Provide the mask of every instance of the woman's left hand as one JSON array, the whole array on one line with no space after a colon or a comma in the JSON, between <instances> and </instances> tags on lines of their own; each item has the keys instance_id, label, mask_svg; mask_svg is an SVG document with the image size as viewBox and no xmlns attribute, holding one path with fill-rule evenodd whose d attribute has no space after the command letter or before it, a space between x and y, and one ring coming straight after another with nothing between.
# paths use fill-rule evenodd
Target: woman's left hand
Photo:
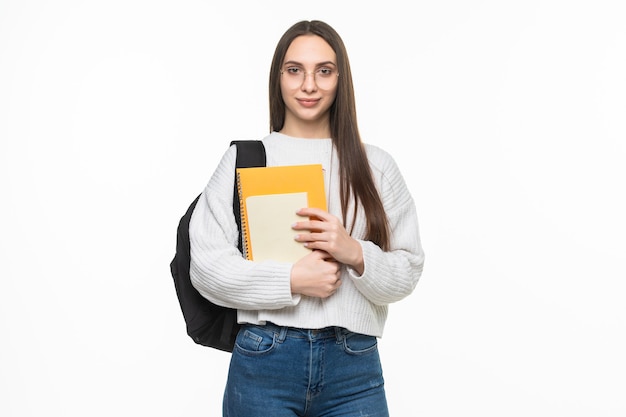
<instances>
[{"instance_id":1,"label":"woman's left hand","mask_svg":"<svg viewBox=\"0 0 626 417\"><path fill-rule=\"evenodd\" d=\"M361 245L355 239L351 237L337 217L324 210L313 208L303 208L297 212L298 215L313 218L312 220L308 220L297 222L292 226L294 230L299 230L310 231L307 233L301 233L296 236L296 241L301 242L309 249L317 249L325 251L333 257L338 262L351 266L359 274L363 274L363 257Z\"/></svg>"}]
</instances>

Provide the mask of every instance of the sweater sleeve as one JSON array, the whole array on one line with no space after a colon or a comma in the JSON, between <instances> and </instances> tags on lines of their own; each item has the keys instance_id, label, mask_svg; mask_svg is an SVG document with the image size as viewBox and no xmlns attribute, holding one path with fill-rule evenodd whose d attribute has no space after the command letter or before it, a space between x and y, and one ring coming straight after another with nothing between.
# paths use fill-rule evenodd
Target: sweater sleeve
<instances>
[{"instance_id":1,"label":"sweater sleeve","mask_svg":"<svg viewBox=\"0 0 626 417\"><path fill-rule=\"evenodd\" d=\"M191 257L190 276L192 284L204 297L216 304L232 308L256 310L267 309L276 309L296 305L301 297L291 294L290 275L292 264L271 261L253 262L244 259L238 248L238 229L232 207L235 170L236 149L233 145L227 150L204 190L192 215L189 228Z\"/></svg>"},{"instance_id":2,"label":"sweater sleeve","mask_svg":"<svg viewBox=\"0 0 626 417\"><path fill-rule=\"evenodd\" d=\"M383 305L398 301L411 294L415 288L422 274L425 256L421 244L418 221L415 205L404 179L395 162L385 151L375 148L378 157L371 161L373 174L379 188L387 216L390 229L390 250L386 252L372 242L363 240L358 240L362 247L365 268L362 275L358 275L354 270L349 269L350 276L360 292L374 304Z\"/></svg>"}]
</instances>

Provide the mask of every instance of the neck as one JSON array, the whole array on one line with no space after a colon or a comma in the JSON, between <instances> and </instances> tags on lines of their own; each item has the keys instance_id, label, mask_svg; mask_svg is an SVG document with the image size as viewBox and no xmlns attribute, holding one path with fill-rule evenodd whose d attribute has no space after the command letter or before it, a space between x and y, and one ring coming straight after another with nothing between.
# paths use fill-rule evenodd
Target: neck
<instances>
[{"instance_id":1,"label":"neck","mask_svg":"<svg viewBox=\"0 0 626 417\"><path fill-rule=\"evenodd\" d=\"M285 135L298 138L317 139L325 139L330 138L330 127L327 119L313 122L304 122L300 121L297 123L290 122L289 118L287 118L282 129L279 132Z\"/></svg>"}]
</instances>

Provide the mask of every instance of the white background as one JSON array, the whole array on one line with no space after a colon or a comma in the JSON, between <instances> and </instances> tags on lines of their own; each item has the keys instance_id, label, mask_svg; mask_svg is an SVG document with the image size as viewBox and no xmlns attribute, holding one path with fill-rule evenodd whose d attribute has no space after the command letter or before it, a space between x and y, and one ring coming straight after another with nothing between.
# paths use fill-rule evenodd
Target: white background
<instances>
[{"instance_id":1,"label":"white background","mask_svg":"<svg viewBox=\"0 0 626 417\"><path fill-rule=\"evenodd\" d=\"M267 82L271 55L281 34L299 19L322 19L336 28L346 43L353 68L360 126L364 141L381 146L395 156L415 197L427 259L423 276L414 294L391 307L387 328L380 346L392 416L626 416L625 197L626 162L626 14L616 1L537 0L517 1L264 1L0 1L0 341L0 416L84 416L219 415L229 355L195 345L186 335L169 270L178 220L193 197L201 191L231 139L258 139L268 133Z\"/></svg>"}]
</instances>

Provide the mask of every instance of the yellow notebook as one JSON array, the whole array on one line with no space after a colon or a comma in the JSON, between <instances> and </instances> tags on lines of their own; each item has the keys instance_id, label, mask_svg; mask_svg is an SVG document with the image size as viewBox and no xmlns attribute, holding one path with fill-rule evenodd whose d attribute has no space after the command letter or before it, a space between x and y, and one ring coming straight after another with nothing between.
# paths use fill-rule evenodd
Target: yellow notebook
<instances>
[{"instance_id":1,"label":"yellow notebook","mask_svg":"<svg viewBox=\"0 0 626 417\"><path fill-rule=\"evenodd\" d=\"M297 215L296 210L305 207L314 207L326 210L326 201L323 170L320 163L310 165L302 165L242 168L237 168L237 181L240 203L244 255L246 259L255 261L270 260L285 262L294 262L309 253L309 249L294 240L295 235L302 232L293 230L291 226L294 222L302 221L303 217Z\"/></svg>"}]
</instances>

